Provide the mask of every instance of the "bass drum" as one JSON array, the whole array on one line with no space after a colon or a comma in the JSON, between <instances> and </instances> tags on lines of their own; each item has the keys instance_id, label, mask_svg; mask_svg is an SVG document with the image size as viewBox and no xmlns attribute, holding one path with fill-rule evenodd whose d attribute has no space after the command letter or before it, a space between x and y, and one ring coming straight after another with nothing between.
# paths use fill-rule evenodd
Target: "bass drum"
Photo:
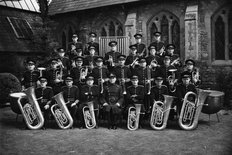
<instances>
[{"instance_id":1,"label":"bass drum","mask_svg":"<svg viewBox=\"0 0 232 155\"><path fill-rule=\"evenodd\" d=\"M222 106L223 106L224 98L224 92L213 90L205 90L205 91L210 93L204 103L205 104L208 106L203 106L202 111L202 113L208 114L212 114L216 113L221 110Z\"/></svg>"}]
</instances>

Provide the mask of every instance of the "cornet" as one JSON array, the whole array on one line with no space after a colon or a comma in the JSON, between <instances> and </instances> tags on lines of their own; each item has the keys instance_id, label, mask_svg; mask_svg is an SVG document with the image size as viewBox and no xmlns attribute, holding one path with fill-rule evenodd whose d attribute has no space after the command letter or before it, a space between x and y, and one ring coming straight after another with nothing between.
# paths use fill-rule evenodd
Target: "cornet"
<instances>
[{"instance_id":1,"label":"cornet","mask_svg":"<svg viewBox=\"0 0 232 155\"><path fill-rule=\"evenodd\" d=\"M109 56L109 59L107 60L110 64L110 66L115 66L114 61L113 63L113 58L110 54Z\"/></svg>"},{"instance_id":2,"label":"cornet","mask_svg":"<svg viewBox=\"0 0 232 155\"><path fill-rule=\"evenodd\" d=\"M130 107L128 110L128 115L127 124L127 128L132 131L133 130L134 130L138 129L139 125L139 121L141 108L141 104L135 104L135 107Z\"/></svg>"},{"instance_id":3,"label":"cornet","mask_svg":"<svg viewBox=\"0 0 232 155\"><path fill-rule=\"evenodd\" d=\"M86 76L88 75L88 67L82 67L80 70L80 77L79 82L83 84L84 83L85 83Z\"/></svg>"},{"instance_id":4,"label":"cornet","mask_svg":"<svg viewBox=\"0 0 232 155\"><path fill-rule=\"evenodd\" d=\"M96 125L96 121L95 117L94 108L93 102L87 102L87 106L83 107L83 114L86 128L89 129L91 129L95 127Z\"/></svg>"},{"instance_id":5,"label":"cornet","mask_svg":"<svg viewBox=\"0 0 232 155\"><path fill-rule=\"evenodd\" d=\"M199 82L199 69L197 68L195 68L193 72L192 70L192 79L195 84L198 80Z\"/></svg>"}]
</instances>

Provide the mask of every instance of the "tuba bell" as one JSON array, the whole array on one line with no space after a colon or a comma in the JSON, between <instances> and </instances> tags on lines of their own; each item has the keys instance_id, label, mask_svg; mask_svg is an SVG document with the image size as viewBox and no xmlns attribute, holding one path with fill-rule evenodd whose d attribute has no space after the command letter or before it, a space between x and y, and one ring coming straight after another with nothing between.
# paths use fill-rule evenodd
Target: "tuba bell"
<instances>
[{"instance_id":1,"label":"tuba bell","mask_svg":"<svg viewBox=\"0 0 232 155\"><path fill-rule=\"evenodd\" d=\"M63 97L63 93L61 93L63 92L59 93L53 97L55 100L57 104L52 105L51 107L51 111L58 125L61 129L67 129L72 127L73 123L73 119L69 112Z\"/></svg>"},{"instance_id":2,"label":"tuba bell","mask_svg":"<svg viewBox=\"0 0 232 155\"><path fill-rule=\"evenodd\" d=\"M94 108L93 102L87 102L87 106L83 107L83 114L86 128L89 129L91 129L95 127L96 125L96 121L95 117Z\"/></svg>"},{"instance_id":3,"label":"tuba bell","mask_svg":"<svg viewBox=\"0 0 232 155\"><path fill-rule=\"evenodd\" d=\"M141 108L141 104L135 104L135 107L130 107L128 110L128 117L127 124L127 128L132 131L135 130L137 130L139 126L139 121Z\"/></svg>"},{"instance_id":4,"label":"tuba bell","mask_svg":"<svg viewBox=\"0 0 232 155\"><path fill-rule=\"evenodd\" d=\"M151 114L150 125L153 129L158 130L164 130L162 129L166 128L169 115L172 103L174 98L173 96L165 95L164 96L164 102L159 101L155 101L153 105L152 113Z\"/></svg>"},{"instance_id":5,"label":"tuba bell","mask_svg":"<svg viewBox=\"0 0 232 155\"><path fill-rule=\"evenodd\" d=\"M197 89L198 91L198 93L196 94L192 92L190 92L186 93L181 110L181 112L178 121L180 127L185 130L192 130L196 128L198 123L199 116L201 112L203 105L209 93L201 89ZM190 95L194 96L194 101L189 101L189 97Z\"/></svg>"},{"instance_id":6,"label":"tuba bell","mask_svg":"<svg viewBox=\"0 0 232 155\"><path fill-rule=\"evenodd\" d=\"M35 95L35 89L34 87L30 87L25 90L23 95L19 96L18 100L18 104L24 119L26 124L28 128L33 130L34 129L40 129L44 124L44 118ZM24 104L23 106L22 101L23 98L27 98L29 102L29 103Z\"/></svg>"}]
</instances>

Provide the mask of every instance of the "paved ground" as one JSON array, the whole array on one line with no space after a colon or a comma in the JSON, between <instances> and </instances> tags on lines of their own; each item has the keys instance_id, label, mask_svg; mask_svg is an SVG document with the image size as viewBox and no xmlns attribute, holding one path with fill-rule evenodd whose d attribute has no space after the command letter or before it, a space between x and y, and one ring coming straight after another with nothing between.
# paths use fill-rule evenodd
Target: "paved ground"
<instances>
[{"instance_id":1,"label":"paved ground","mask_svg":"<svg viewBox=\"0 0 232 155\"><path fill-rule=\"evenodd\" d=\"M47 130L38 130L34 131L21 129L23 128L22 121L22 117L19 117L19 122L15 122L16 114L12 112L10 108L8 107L0 109L0 154L25 154L23 155L38 154L86 154L90 155L93 154L101 155L116 154L131 154L135 155L148 154L155 154L159 155L166 154L196 154L221 155L232 154L232 114L230 111L228 115L220 115L221 122L218 123L215 115L211 115L211 124L208 123L208 115L201 114L198 128L193 131L186 131L180 130L175 122L169 122L169 127L162 131L155 131L150 128L148 124L144 129L140 129L136 131L129 131L124 128L120 128L117 130L108 130L107 128L103 127L91 130L75 128L71 130L63 130L57 129L52 123L52 128L48 128Z\"/></svg>"}]
</instances>

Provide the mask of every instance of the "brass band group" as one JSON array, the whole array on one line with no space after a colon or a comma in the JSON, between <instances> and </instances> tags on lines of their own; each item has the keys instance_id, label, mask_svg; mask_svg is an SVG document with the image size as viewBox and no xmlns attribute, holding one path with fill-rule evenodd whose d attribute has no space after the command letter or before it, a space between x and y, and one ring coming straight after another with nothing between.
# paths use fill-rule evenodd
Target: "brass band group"
<instances>
[{"instance_id":1,"label":"brass band group","mask_svg":"<svg viewBox=\"0 0 232 155\"><path fill-rule=\"evenodd\" d=\"M161 32L154 32L154 42L147 46L141 42L143 36L139 34L134 35L136 43L128 47L130 51L129 55L124 55L117 49L117 41L110 41L108 44L111 50L105 53L104 57L99 56L99 45L96 41L96 33L92 32L89 34L90 40L85 46L78 39L77 34L73 34L72 39L73 41L68 45L68 49L59 48L52 54L52 58L47 62L47 66L42 66L29 57L26 62L26 70L23 74L22 85L24 95L19 96L18 103L24 118L27 127L31 129L37 129L48 125L49 119L54 118L60 128L65 129L79 126L81 128L98 128L100 119L107 121L108 129L117 129L120 120L127 119L127 128L130 130L135 130L143 126L144 122L149 121L152 128L159 130L166 128L168 120L177 120L181 128L188 130L196 128L198 117L207 94L202 89L198 89L201 83L198 69L194 60L188 59L183 62L175 50L175 44L170 44L166 45L161 40Z\"/></svg>"}]
</instances>

